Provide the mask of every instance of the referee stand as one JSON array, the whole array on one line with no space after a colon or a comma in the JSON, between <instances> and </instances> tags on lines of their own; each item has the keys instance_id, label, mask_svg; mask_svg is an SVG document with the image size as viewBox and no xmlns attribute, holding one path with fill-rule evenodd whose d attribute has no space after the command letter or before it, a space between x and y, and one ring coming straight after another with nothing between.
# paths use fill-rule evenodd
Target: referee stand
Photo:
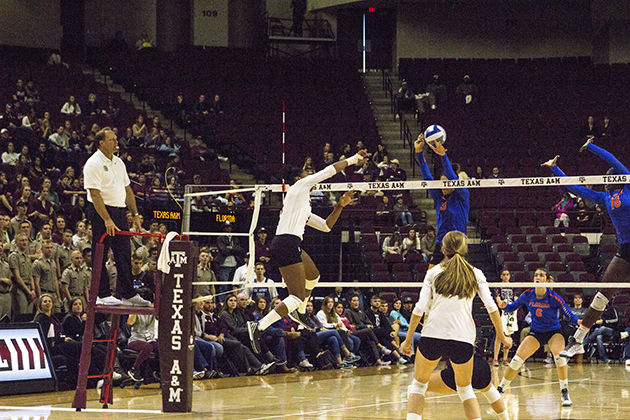
<instances>
[{"instance_id":1,"label":"referee stand","mask_svg":"<svg viewBox=\"0 0 630 420\"><path fill-rule=\"evenodd\" d=\"M109 234L104 233L94 246L92 276L86 313L86 317L76 389L72 405L77 411L86 408L88 379L103 379L99 402L106 408L113 402L112 376L115 362L121 315L135 314L144 315L154 315L159 321L158 339L160 356L161 383L164 412L190 412L192 408L192 381L193 347L188 344L192 342L192 280L196 274L198 251L197 244L189 241L172 241L168 244L170 273L155 277L155 298L153 307L116 306L96 304L101 276L104 253L104 241ZM89 375L92 349L94 343L107 343L104 369L101 374ZM107 338L103 339L94 339L95 318L97 313L110 315L111 323ZM156 237L161 241L166 237L161 234L116 231L116 235Z\"/></svg>"}]
</instances>

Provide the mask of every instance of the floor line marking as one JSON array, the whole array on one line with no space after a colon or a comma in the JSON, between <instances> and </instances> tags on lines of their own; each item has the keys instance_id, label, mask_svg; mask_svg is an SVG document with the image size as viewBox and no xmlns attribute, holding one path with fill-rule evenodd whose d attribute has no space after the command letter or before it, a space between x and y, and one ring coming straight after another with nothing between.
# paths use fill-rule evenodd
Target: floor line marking
<instances>
[{"instance_id":1,"label":"floor line marking","mask_svg":"<svg viewBox=\"0 0 630 420\"><path fill-rule=\"evenodd\" d=\"M85 408L80 410L83 412L106 413L133 413L156 414L163 414L161 410L137 409L126 409L104 408ZM50 411L73 412L78 411L74 408L68 407L61 407L43 406L0 406L0 410L8 411L13 410L25 411L27 410Z\"/></svg>"},{"instance_id":2,"label":"floor line marking","mask_svg":"<svg viewBox=\"0 0 630 420\"><path fill-rule=\"evenodd\" d=\"M285 414L251 418L245 420L260 420L278 418L284 418L296 416L319 415L325 414L330 412L372 407L405 403L408 401L404 399L399 401L393 401L378 403L355 406L347 407L341 407L330 409L299 413ZM516 389L557 384L557 381L523 385L511 387L507 389ZM456 392L451 394L447 394L429 397L425 400L433 400L458 396ZM581 382L590 380L590 378L583 378L570 380L567 382ZM480 393L480 391L476 391L476 393Z\"/></svg>"}]
</instances>

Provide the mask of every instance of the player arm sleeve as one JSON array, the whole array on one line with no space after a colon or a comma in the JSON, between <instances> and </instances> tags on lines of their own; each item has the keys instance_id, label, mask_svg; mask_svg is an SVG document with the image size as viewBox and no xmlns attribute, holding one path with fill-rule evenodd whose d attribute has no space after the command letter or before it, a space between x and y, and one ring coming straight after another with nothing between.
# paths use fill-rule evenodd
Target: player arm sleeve
<instances>
[{"instance_id":1,"label":"player arm sleeve","mask_svg":"<svg viewBox=\"0 0 630 420\"><path fill-rule=\"evenodd\" d=\"M504 309L503 307L503 311L508 312L513 312L516 310L524 303L527 292L524 292L519 296L517 300L512 303L509 303Z\"/></svg>"},{"instance_id":2,"label":"player arm sleeve","mask_svg":"<svg viewBox=\"0 0 630 420\"><path fill-rule=\"evenodd\" d=\"M578 318L570 309L567 305L565 301L559 295L555 295L556 298L561 309L566 317L572 324L577 325L578 323Z\"/></svg>"},{"instance_id":3,"label":"player arm sleeve","mask_svg":"<svg viewBox=\"0 0 630 420\"><path fill-rule=\"evenodd\" d=\"M479 288L479 295L484 304L485 307L488 313L491 313L499 310L493 298L485 277L483 274L479 274L477 277Z\"/></svg>"},{"instance_id":4,"label":"player arm sleeve","mask_svg":"<svg viewBox=\"0 0 630 420\"><path fill-rule=\"evenodd\" d=\"M609 152L602 148L597 146L591 143L586 148L599 157L612 167L619 173L626 174L630 174L630 171L613 155Z\"/></svg>"},{"instance_id":5,"label":"player arm sleeve","mask_svg":"<svg viewBox=\"0 0 630 420\"><path fill-rule=\"evenodd\" d=\"M413 314L420 317L428 311L432 296L432 292L431 283L429 279L430 273L426 273L424 281L420 293L419 298L413 310Z\"/></svg>"},{"instance_id":6,"label":"player arm sleeve","mask_svg":"<svg viewBox=\"0 0 630 420\"><path fill-rule=\"evenodd\" d=\"M420 153L416 153L416 160L420 169L423 181L424 180L430 181L434 180L422 152L418 152ZM438 200L440 197L440 192L434 189L428 189L429 192L434 200Z\"/></svg>"},{"instance_id":7,"label":"player arm sleeve","mask_svg":"<svg viewBox=\"0 0 630 420\"><path fill-rule=\"evenodd\" d=\"M317 184L335 175L337 172L333 165L330 165L318 172L301 179L295 183L298 184L302 184L306 188L310 189Z\"/></svg>"},{"instance_id":8,"label":"player arm sleeve","mask_svg":"<svg viewBox=\"0 0 630 420\"><path fill-rule=\"evenodd\" d=\"M449 180L455 180L459 179L457 175L454 171L448 157L445 153L441 158L442 165L444 173Z\"/></svg>"},{"instance_id":9,"label":"player arm sleeve","mask_svg":"<svg viewBox=\"0 0 630 420\"><path fill-rule=\"evenodd\" d=\"M326 220L315 214L311 213L306 223L309 226L323 232L330 232L331 228L327 225Z\"/></svg>"},{"instance_id":10,"label":"player arm sleeve","mask_svg":"<svg viewBox=\"0 0 630 420\"><path fill-rule=\"evenodd\" d=\"M601 206L605 204L603 197L604 193L597 192L585 187L576 185L567 185L566 187L570 192L583 198L585 198ZM552 167L553 173L557 176L565 177L567 175L556 165Z\"/></svg>"}]
</instances>

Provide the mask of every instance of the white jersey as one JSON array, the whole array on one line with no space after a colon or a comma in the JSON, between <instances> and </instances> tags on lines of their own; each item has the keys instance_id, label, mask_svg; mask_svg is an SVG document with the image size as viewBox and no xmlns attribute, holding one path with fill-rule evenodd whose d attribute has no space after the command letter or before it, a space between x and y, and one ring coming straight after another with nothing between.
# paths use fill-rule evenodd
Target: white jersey
<instances>
[{"instance_id":1,"label":"white jersey","mask_svg":"<svg viewBox=\"0 0 630 420\"><path fill-rule=\"evenodd\" d=\"M418 316L426 314L421 336L427 337L466 342L475 345L476 327L472 315L472 305L474 297L461 299L457 297L447 297L436 293L434 282L437 275L444 270L439 264L426 272L418 303L417 301L413 313ZM478 269L474 267L474 272L479 288L479 295L489 313L497 311L498 307L493 299L484 274Z\"/></svg>"},{"instance_id":2,"label":"white jersey","mask_svg":"<svg viewBox=\"0 0 630 420\"><path fill-rule=\"evenodd\" d=\"M336 175L336 170L332 164L320 171L299 180L289 188L285 197L283 208L280 214L279 220L276 231L276 235L287 234L298 236L302 240L306 224L307 225L326 232L327 226L324 219L312 213L310 201L310 191L316 184Z\"/></svg>"}]
</instances>

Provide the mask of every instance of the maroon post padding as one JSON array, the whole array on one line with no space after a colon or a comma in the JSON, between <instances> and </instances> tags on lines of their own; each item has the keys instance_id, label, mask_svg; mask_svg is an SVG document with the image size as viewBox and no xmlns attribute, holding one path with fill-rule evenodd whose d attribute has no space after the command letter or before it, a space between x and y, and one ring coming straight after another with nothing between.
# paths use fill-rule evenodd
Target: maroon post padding
<instances>
[{"instance_id":1,"label":"maroon post padding","mask_svg":"<svg viewBox=\"0 0 630 420\"><path fill-rule=\"evenodd\" d=\"M170 273L164 275L160 301L158 337L160 361L162 399L162 411L167 412L192 412L194 346L193 333L192 281L196 278L199 251L196 243L188 241L171 241L169 245L169 257Z\"/></svg>"}]
</instances>

